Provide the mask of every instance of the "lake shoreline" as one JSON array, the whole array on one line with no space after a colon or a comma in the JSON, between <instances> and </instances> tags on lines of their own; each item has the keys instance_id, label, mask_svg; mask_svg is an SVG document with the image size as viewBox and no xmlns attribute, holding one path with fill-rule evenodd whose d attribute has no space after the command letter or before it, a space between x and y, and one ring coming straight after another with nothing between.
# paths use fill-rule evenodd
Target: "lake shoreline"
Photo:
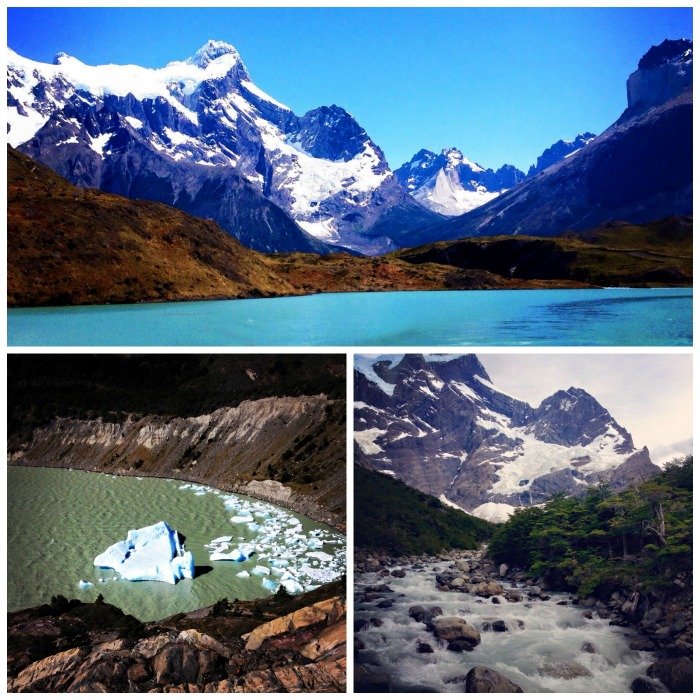
<instances>
[{"instance_id":1,"label":"lake shoreline","mask_svg":"<svg viewBox=\"0 0 700 700\"><path fill-rule=\"evenodd\" d=\"M641 290L683 290L692 292L693 286L683 285L637 284L610 286L581 283L572 284L570 280L536 280L542 284L527 286L481 287L463 288L440 288L354 289L338 289L320 290L298 293L273 293L256 296L216 296L178 297L163 299L148 299L118 302L106 302L91 304L70 304L66 305L54 304L21 305L7 304L7 310L28 311L35 309L85 309L121 306L127 307L225 301L250 301L276 299L296 299L326 295L357 294L365 295L416 292L507 292L527 291L531 292L589 290L622 290L626 289Z\"/></svg>"},{"instance_id":2,"label":"lake shoreline","mask_svg":"<svg viewBox=\"0 0 700 700\"><path fill-rule=\"evenodd\" d=\"M142 476L130 473L122 469L107 467L98 469L79 466L67 466L13 462L8 458L8 466L32 468L46 468L66 471L75 470L88 473L95 473L123 477L130 477L140 479L149 478L176 481L183 483L188 483L211 487L227 494L244 496L285 508L293 512L297 512L311 519L317 520L342 535L346 535L346 524L344 529L333 523L334 517L327 515L327 521L290 507L288 503L280 499L274 500L268 500L256 494L253 489L249 492L241 491L231 491L221 487L211 480L207 480L193 476L186 479L179 476L173 476L149 474Z\"/></svg>"}]
</instances>

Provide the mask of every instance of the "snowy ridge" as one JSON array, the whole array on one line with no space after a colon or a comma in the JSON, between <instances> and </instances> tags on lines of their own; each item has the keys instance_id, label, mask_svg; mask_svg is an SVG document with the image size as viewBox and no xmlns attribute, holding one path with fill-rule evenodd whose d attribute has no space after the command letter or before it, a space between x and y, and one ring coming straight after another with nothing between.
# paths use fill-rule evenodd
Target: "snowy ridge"
<instances>
[{"instance_id":1,"label":"snowy ridge","mask_svg":"<svg viewBox=\"0 0 700 700\"><path fill-rule=\"evenodd\" d=\"M578 493L599 482L614 477L616 484L645 477L659 470L651 462L646 449L636 450L631 437L589 393L573 387L555 392L536 408L497 389L476 356L448 356L433 362L431 356L405 355L355 358L355 441L359 463L379 469L395 471L396 477L417 488L432 494L447 504L495 521L503 521L517 507L541 504L557 492Z\"/></svg>"},{"instance_id":2,"label":"snowy ridge","mask_svg":"<svg viewBox=\"0 0 700 700\"><path fill-rule=\"evenodd\" d=\"M414 226L435 218L414 202L398 184L381 150L348 112L337 106L315 108L300 117L254 84L236 48L224 42L210 41L188 59L171 62L161 68L146 68L134 65L89 65L63 53L51 65L24 58L10 50L8 62L8 143L69 176L75 172L75 184L100 187L113 191L116 183L126 181L117 172L135 145L141 153L153 152L184 165L232 168L253 187L259 196L274 203L301 227L297 235L366 252L382 252L396 246L386 235L373 235L370 230L379 222L390 223L393 217L417 216ZM172 204L193 202L198 194L188 173L173 184ZM223 227L240 238L235 217ZM101 162L91 162L84 149L98 155ZM264 242L252 241L259 250L271 250ZM73 168L77 156L90 162ZM408 224L398 221L397 236ZM310 249L298 243L290 249Z\"/></svg>"}]
</instances>

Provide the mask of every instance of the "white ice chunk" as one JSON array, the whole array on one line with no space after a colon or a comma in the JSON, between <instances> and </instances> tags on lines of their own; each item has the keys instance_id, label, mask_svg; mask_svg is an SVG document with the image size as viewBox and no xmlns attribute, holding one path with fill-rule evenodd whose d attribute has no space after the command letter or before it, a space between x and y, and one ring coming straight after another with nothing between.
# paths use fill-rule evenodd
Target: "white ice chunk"
<instances>
[{"instance_id":1,"label":"white ice chunk","mask_svg":"<svg viewBox=\"0 0 700 700\"><path fill-rule=\"evenodd\" d=\"M116 543L94 559L94 566L114 569L125 579L133 581L144 580L161 581L173 584L183 578L194 578L194 559L191 552L186 552L178 540L177 533L164 520L158 523L136 530L129 530L126 540Z\"/></svg>"}]
</instances>

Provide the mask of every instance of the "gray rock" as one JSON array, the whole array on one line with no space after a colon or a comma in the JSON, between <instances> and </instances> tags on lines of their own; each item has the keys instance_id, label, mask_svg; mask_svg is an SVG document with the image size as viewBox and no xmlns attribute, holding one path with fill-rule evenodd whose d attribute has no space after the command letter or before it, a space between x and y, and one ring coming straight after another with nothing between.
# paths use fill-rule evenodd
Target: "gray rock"
<instances>
[{"instance_id":1,"label":"gray rock","mask_svg":"<svg viewBox=\"0 0 700 700\"><path fill-rule=\"evenodd\" d=\"M579 677L585 677L593 675L588 669L580 663L573 661L553 661L546 663L539 667L538 671L540 675L556 678L565 679L571 679Z\"/></svg>"},{"instance_id":2,"label":"gray rock","mask_svg":"<svg viewBox=\"0 0 700 700\"><path fill-rule=\"evenodd\" d=\"M441 617L434 620L434 633L437 638L449 642L463 641L475 646L479 644L481 640L479 631L463 619L458 617Z\"/></svg>"},{"instance_id":3,"label":"gray rock","mask_svg":"<svg viewBox=\"0 0 700 700\"><path fill-rule=\"evenodd\" d=\"M522 688L512 682L506 677L494 670L484 666L476 666L468 672L466 679L465 692L472 693L523 693Z\"/></svg>"}]
</instances>

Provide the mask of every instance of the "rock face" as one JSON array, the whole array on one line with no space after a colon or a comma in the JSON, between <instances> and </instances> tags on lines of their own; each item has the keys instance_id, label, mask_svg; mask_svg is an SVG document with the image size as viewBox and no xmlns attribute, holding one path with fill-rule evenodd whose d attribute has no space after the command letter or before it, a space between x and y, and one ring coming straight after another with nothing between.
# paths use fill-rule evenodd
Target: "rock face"
<instances>
[{"instance_id":1,"label":"rock face","mask_svg":"<svg viewBox=\"0 0 700 700\"><path fill-rule=\"evenodd\" d=\"M422 148L411 160L394 172L398 180L416 200L434 212L450 216L456 216L467 212L484 204L524 179L526 175L512 165L505 165L497 170L487 169L469 160L456 148L445 149L439 154Z\"/></svg>"},{"instance_id":2,"label":"rock face","mask_svg":"<svg viewBox=\"0 0 700 700\"><path fill-rule=\"evenodd\" d=\"M9 615L8 654L8 692L343 692L345 688L345 606L342 597L323 598L324 593L342 591L343 583L323 588L294 600L278 598L232 604L221 602L214 607L145 625L100 601L89 604L57 598L51 604ZM297 627L275 623L284 610L281 619L293 617L302 623ZM241 635L259 640L254 649L248 649ZM263 615L272 619L261 624Z\"/></svg>"},{"instance_id":3,"label":"rock face","mask_svg":"<svg viewBox=\"0 0 700 700\"><path fill-rule=\"evenodd\" d=\"M556 493L580 493L591 485L605 481L617 488L659 472L645 449L636 449L631 436L592 395L579 388L557 391L535 408L506 394L493 385L484 367L474 355L395 355L356 359L355 382L355 447L357 463L393 475L418 489L442 498L445 502L491 520L505 519L514 507L543 503Z\"/></svg>"},{"instance_id":4,"label":"rock face","mask_svg":"<svg viewBox=\"0 0 700 700\"><path fill-rule=\"evenodd\" d=\"M638 112L662 104L687 89L692 88L693 65L692 61L693 47L692 40L681 39L677 40L666 40L659 45L652 47L639 61L638 70L631 74L627 82L627 91L628 109Z\"/></svg>"},{"instance_id":5,"label":"rock face","mask_svg":"<svg viewBox=\"0 0 700 700\"><path fill-rule=\"evenodd\" d=\"M251 466L265 461L286 463L290 457L281 456L294 448L304 436L313 434L329 419L331 402L323 395L316 396L268 398L242 402L239 406L218 409L209 414L178 418L131 415L122 420L58 418L32 432L30 439L9 454L11 464L73 468L127 475L158 476L181 478L252 496L282 505L342 529L345 527L342 507L345 497L344 488L338 490L339 478L344 479L344 459L341 474L330 472L315 481L315 490L293 488L277 480L252 478Z\"/></svg>"},{"instance_id":6,"label":"rock face","mask_svg":"<svg viewBox=\"0 0 700 700\"><path fill-rule=\"evenodd\" d=\"M692 214L692 43L685 41L667 42L647 53L628 83L630 106L616 123L576 151L479 208L453 220L415 233L406 240L409 245L474 236L517 234L555 236L570 230L581 231L612 221L624 221L641 224L671 216Z\"/></svg>"},{"instance_id":7,"label":"rock face","mask_svg":"<svg viewBox=\"0 0 700 700\"><path fill-rule=\"evenodd\" d=\"M467 673L465 692L474 693L523 693L522 688L513 683L501 674L494 670L483 666L476 666Z\"/></svg>"},{"instance_id":8,"label":"rock face","mask_svg":"<svg viewBox=\"0 0 700 700\"><path fill-rule=\"evenodd\" d=\"M339 106L321 107L299 116L255 86L235 47L211 40L191 57L154 70L131 66L88 66L65 54L58 54L53 65L34 62L10 52L8 71L8 138L11 144L80 186L93 187L134 198L146 198L172 205L199 217L212 219L248 246L263 251L330 251L335 244L375 253L395 247L405 231L440 219L419 205L402 188L390 170L382 152L350 114Z\"/></svg>"}]
</instances>

